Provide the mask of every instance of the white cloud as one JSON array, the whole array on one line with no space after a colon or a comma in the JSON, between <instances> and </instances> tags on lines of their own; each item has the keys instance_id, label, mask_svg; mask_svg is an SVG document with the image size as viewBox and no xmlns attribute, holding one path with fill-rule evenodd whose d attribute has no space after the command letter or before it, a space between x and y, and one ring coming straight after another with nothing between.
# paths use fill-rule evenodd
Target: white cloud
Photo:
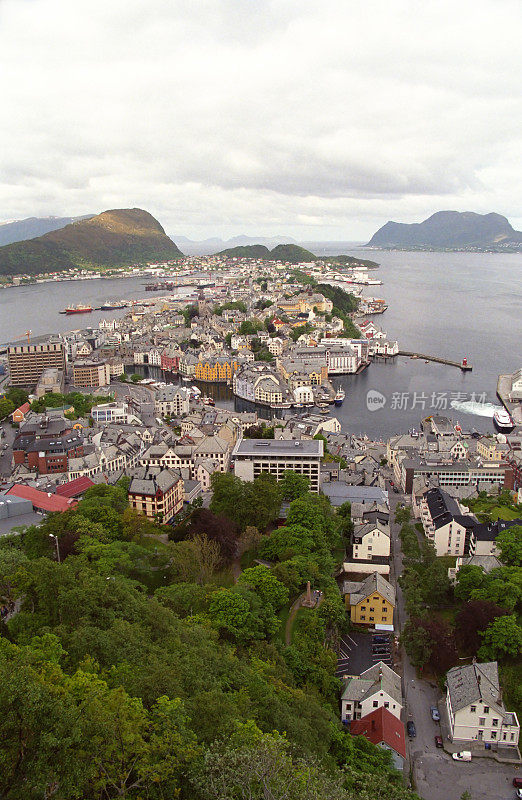
<instances>
[{"instance_id":1,"label":"white cloud","mask_svg":"<svg viewBox=\"0 0 522 800\"><path fill-rule=\"evenodd\" d=\"M389 218L416 222L441 207L505 213L515 225L519 213L521 101L518 83L522 58L518 38L520 10L519 0L483 0L419 4L412 0L354 2L350 0L198 0L197 4L175 0L0 0L0 64L2 123L0 127L0 197L2 217L85 213L110 207L141 206L156 214L168 232L192 236L283 233L306 238L365 238Z\"/></svg>"}]
</instances>

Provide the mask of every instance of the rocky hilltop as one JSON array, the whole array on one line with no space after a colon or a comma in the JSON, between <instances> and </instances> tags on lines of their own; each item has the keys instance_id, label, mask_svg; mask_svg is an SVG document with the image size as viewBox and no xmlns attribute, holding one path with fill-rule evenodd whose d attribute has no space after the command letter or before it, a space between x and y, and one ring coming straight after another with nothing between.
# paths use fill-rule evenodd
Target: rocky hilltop
<instances>
[{"instance_id":1,"label":"rocky hilltop","mask_svg":"<svg viewBox=\"0 0 522 800\"><path fill-rule=\"evenodd\" d=\"M389 221L376 232L367 245L391 248L409 248L459 249L468 247L485 248L496 247L505 248L511 245L516 248L522 246L522 234L513 229L507 218L499 214L491 213L483 215L471 212L439 211L420 223L408 224Z\"/></svg>"},{"instance_id":2,"label":"rocky hilltop","mask_svg":"<svg viewBox=\"0 0 522 800\"><path fill-rule=\"evenodd\" d=\"M13 243L0 248L0 274L34 274L57 271L75 267L90 268L120 266L181 258L183 254L167 235L158 221L149 212L135 208L110 210L88 219L78 221L34 239Z\"/></svg>"}]
</instances>

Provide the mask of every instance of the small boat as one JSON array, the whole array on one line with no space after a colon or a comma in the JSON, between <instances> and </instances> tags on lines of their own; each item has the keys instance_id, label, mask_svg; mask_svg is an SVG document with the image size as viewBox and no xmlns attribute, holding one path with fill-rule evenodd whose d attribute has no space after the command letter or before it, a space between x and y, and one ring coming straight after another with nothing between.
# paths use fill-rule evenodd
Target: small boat
<instances>
[{"instance_id":1,"label":"small boat","mask_svg":"<svg viewBox=\"0 0 522 800\"><path fill-rule=\"evenodd\" d=\"M506 409L502 407L493 413L493 420L495 424L500 431L511 431L514 427L514 422L511 416Z\"/></svg>"},{"instance_id":2,"label":"small boat","mask_svg":"<svg viewBox=\"0 0 522 800\"><path fill-rule=\"evenodd\" d=\"M93 311L93 307L89 305L84 305L80 304L75 306L70 306L65 309L60 313L67 315L87 313L91 313Z\"/></svg>"},{"instance_id":3,"label":"small boat","mask_svg":"<svg viewBox=\"0 0 522 800\"><path fill-rule=\"evenodd\" d=\"M429 360L425 360L424 362L425 364L429 364L430 363Z\"/></svg>"},{"instance_id":4,"label":"small boat","mask_svg":"<svg viewBox=\"0 0 522 800\"><path fill-rule=\"evenodd\" d=\"M339 388L335 396L334 401L334 405L338 407L341 406L345 398L345 393L343 389Z\"/></svg>"},{"instance_id":5,"label":"small boat","mask_svg":"<svg viewBox=\"0 0 522 800\"><path fill-rule=\"evenodd\" d=\"M328 415L329 413L329 409L324 407L321 407L318 412L324 415Z\"/></svg>"},{"instance_id":6,"label":"small boat","mask_svg":"<svg viewBox=\"0 0 522 800\"><path fill-rule=\"evenodd\" d=\"M201 398L202 402L206 405L213 406L215 405L215 402L213 398L209 396L204 396Z\"/></svg>"},{"instance_id":7,"label":"small boat","mask_svg":"<svg viewBox=\"0 0 522 800\"><path fill-rule=\"evenodd\" d=\"M190 377L185 375L182 376L182 381L185 382L190 382Z\"/></svg>"}]
</instances>

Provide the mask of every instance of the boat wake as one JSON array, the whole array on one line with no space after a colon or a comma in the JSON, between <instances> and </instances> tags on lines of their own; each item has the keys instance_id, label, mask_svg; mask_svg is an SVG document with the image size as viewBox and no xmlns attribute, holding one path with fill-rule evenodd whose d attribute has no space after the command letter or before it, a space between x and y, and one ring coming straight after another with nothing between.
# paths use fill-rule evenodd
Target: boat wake
<instances>
[{"instance_id":1,"label":"boat wake","mask_svg":"<svg viewBox=\"0 0 522 800\"><path fill-rule=\"evenodd\" d=\"M450 404L453 409L460 412L477 416L492 418L495 412L501 410L503 407L491 403L482 403L471 401L462 401L453 400Z\"/></svg>"}]
</instances>

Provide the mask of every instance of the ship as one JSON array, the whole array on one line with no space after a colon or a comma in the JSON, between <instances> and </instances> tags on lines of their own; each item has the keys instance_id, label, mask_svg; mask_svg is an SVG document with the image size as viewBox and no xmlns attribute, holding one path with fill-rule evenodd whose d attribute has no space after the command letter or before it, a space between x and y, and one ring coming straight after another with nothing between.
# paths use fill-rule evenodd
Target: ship
<instances>
[{"instance_id":1,"label":"ship","mask_svg":"<svg viewBox=\"0 0 522 800\"><path fill-rule=\"evenodd\" d=\"M111 310L122 309L127 307L127 303L124 301L107 301L99 307L99 310Z\"/></svg>"},{"instance_id":2,"label":"ship","mask_svg":"<svg viewBox=\"0 0 522 800\"><path fill-rule=\"evenodd\" d=\"M175 282L161 282L159 283L150 283L145 285L145 290L149 292L152 291L165 291L163 290L172 291L175 287Z\"/></svg>"},{"instance_id":3,"label":"ship","mask_svg":"<svg viewBox=\"0 0 522 800\"><path fill-rule=\"evenodd\" d=\"M339 406L341 406L345 398L345 393L343 389L339 388L335 396L334 401L334 405L338 407Z\"/></svg>"},{"instance_id":4,"label":"ship","mask_svg":"<svg viewBox=\"0 0 522 800\"><path fill-rule=\"evenodd\" d=\"M75 306L70 306L59 313L69 315L86 313L90 313L94 310L92 306L79 304Z\"/></svg>"},{"instance_id":5,"label":"ship","mask_svg":"<svg viewBox=\"0 0 522 800\"><path fill-rule=\"evenodd\" d=\"M501 431L511 431L514 427L514 422L511 416L506 409L502 407L495 411L493 415L493 420L497 428Z\"/></svg>"}]
</instances>

